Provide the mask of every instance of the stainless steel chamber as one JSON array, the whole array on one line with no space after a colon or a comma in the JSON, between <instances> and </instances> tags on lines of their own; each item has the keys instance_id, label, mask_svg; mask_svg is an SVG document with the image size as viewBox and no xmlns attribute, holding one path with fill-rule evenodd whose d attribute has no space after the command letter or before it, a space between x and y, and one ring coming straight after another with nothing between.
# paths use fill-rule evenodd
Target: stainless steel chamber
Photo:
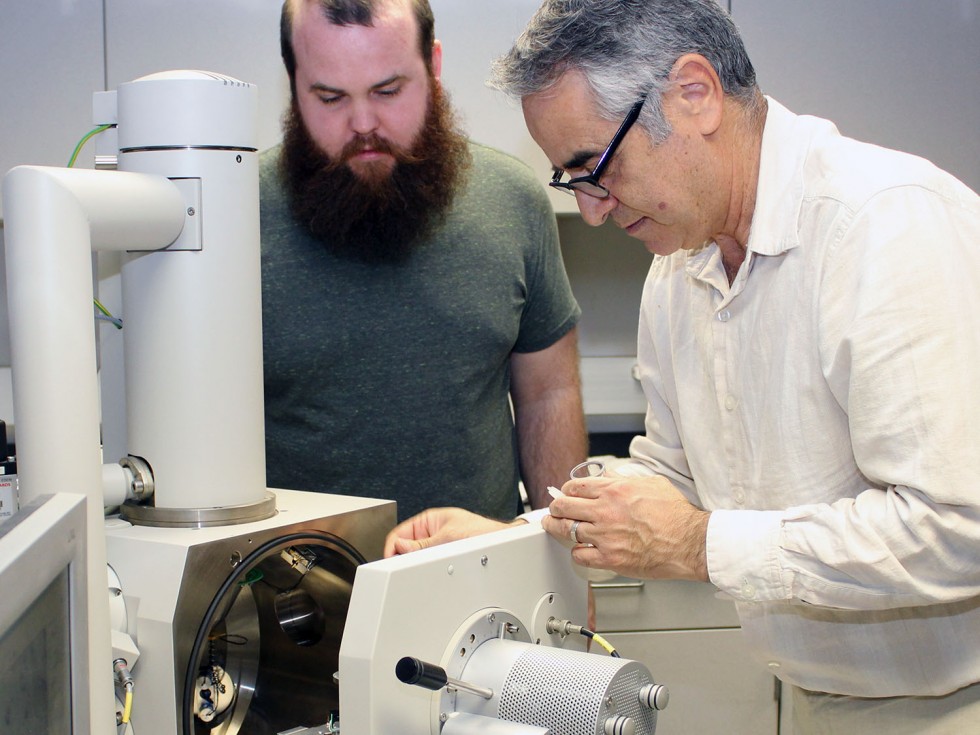
<instances>
[{"instance_id":1,"label":"stainless steel chamber","mask_svg":"<svg viewBox=\"0 0 980 735\"><path fill-rule=\"evenodd\" d=\"M132 717L140 735L170 734L273 735L297 727L323 724L339 707L337 683L334 678L356 567L381 556L385 534L395 523L395 503L342 496L276 490L277 514L271 519L241 525L192 528L134 526L122 520L108 523L107 544L109 564L120 582L114 603L126 608L119 615L144 652L131 669L136 683Z\"/></svg>"}]
</instances>

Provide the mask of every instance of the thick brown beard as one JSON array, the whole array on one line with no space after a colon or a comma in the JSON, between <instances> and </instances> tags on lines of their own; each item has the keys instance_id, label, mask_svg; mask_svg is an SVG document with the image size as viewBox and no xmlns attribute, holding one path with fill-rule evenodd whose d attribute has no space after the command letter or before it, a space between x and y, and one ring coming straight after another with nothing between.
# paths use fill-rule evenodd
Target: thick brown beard
<instances>
[{"instance_id":1,"label":"thick brown beard","mask_svg":"<svg viewBox=\"0 0 980 735\"><path fill-rule=\"evenodd\" d=\"M470 158L465 136L458 131L452 110L438 82L432 80L429 104L424 125L408 152L377 136L353 140L336 159L325 154L309 135L294 101L284 117L281 171L294 217L305 226L314 237L340 256L370 263L403 263L442 220L463 180ZM366 146L391 153L397 161L389 174L370 170L363 176L355 174L348 164L349 158Z\"/></svg>"}]
</instances>

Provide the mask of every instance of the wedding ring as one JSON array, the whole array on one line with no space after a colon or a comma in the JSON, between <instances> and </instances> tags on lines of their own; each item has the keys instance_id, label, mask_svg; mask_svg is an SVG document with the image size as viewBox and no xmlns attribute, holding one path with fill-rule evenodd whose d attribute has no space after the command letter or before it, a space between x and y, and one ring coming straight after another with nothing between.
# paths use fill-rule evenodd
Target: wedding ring
<instances>
[{"instance_id":1,"label":"wedding ring","mask_svg":"<svg viewBox=\"0 0 980 735\"><path fill-rule=\"evenodd\" d=\"M580 542L577 536L577 531L579 526L581 522L576 520L571 524L570 531L570 538L573 544L579 544Z\"/></svg>"}]
</instances>

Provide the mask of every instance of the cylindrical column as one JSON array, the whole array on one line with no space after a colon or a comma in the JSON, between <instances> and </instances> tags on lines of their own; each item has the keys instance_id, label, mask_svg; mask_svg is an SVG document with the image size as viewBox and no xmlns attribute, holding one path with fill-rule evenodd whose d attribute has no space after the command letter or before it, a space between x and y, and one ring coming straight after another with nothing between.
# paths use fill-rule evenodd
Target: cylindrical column
<instances>
[{"instance_id":1,"label":"cylindrical column","mask_svg":"<svg viewBox=\"0 0 980 735\"><path fill-rule=\"evenodd\" d=\"M259 503L265 496L265 475L258 204L258 167L255 138L257 95L255 86L210 73L187 71L152 75L118 87L119 169L167 175L184 191L188 212L182 237L166 251L127 254L122 271L128 441L128 453L144 458L153 469L156 508L176 509L219 508Z\"/></svg>"}]
</instances>

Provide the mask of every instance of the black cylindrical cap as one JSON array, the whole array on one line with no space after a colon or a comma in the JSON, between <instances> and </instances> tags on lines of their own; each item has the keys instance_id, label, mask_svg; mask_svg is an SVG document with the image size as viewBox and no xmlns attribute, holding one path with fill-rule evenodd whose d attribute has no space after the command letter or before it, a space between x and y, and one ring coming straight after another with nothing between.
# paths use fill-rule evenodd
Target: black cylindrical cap
<instances>
[{"instance_id":1,"label":"black cylindrical cap","mask_svg":"<svg viewBox=\"0 0 980 735\"><path fill-rule=\"evenodd\" d=\"M443 688L448 683L448 677L444 669L433 664L427 663L413 657L404 657L397 662L395 669L396 677L404 683L423 687L434 691Z\"/></svg>"}]
</instances>

